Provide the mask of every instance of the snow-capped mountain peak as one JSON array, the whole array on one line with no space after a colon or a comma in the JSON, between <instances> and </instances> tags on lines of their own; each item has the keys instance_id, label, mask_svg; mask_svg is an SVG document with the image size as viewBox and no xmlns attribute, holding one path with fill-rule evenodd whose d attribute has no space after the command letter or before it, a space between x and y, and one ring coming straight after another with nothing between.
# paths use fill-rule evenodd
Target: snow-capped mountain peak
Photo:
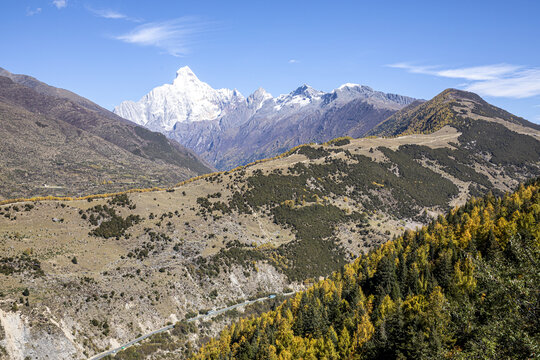
<instances>
[{"instance_id":1,"label":"snow-capped mountain peak","mask_svg":"<svg viewBox=\"0 0 540 360\"><path fill-rule=\"evenodd\" d=\"M210 85L201 81L192 71L189 67L185 66L176 71L176 77L171 85L178 91L186 92L191 91L208 91L213 90Z\"/></svg>"},{"instance_id":2,"label":"snow-capped mountain peak","mask_svg":"<svg viewBox=\"0 0 540 360\"><path fill-rule=\"evenodd\" d=\"M281 95L275 99L276 103L274 107L275 110L279 111L285 108L300 108L306 106L319 99L324 95L324 92L315 89L308 85L304 84L296 89L290 93Z\"/></svg>"},{"instance_id":3,"label":"snow-capped mountain peak","mask_svg":"<svg viewBox=\"0 0 540 360\"><path fill-rule=\"evenodd\" d=\"M179 68L176 73L177 78L180 77L180 78L185 77L192 77L197 78L196 76L190 68L189 66L184 66L180 68Z\"/></svg>"},{"instance_id":4,"label":"snow-capped mountain peak","mask_svg":"<svg viewBox=\"0 0 540 360\"><path fill-rule=\"evenodd\" d=\"M250 95L250 97L261 98L270 99L268 98L273 98L271 94L267 92L264 88L260 87L254 92L254 93Z\"/></svg>"},{"instance_id":5,"label":"snow-capped mountain peak","mask_svg":"<svg viewBox=\"0 0 540 360\"><path fill-rule=\"evenodd\" d=\"M137 102L125 101L115 108L114 112L119 115L151 129L163 132L172 130L177 122L191 122L217 119L229 109L239 102L246 102L240 91L228 89L214 89L209 85L198 78L188 66L179 68L172 84L165 84L155 88Z\"/></svg>"},{"instance_id":6,"label":"snow-capped mountain peak","mask_svg":"<svg viewBox=\"0 0 540 360\"><path fill-rule=\"evenodd\" d=\"M306 84L304 84L289 94L293 97L297 96L301 96L306 97L311 99L319 96L323 94L323 92L317 90Z\"/></svg>"},{"instance_id":7,"label":"snow-capped mountain peak","mask_svg":"<svg viewBox=\"0 0 540 360\"><path fill-rule=\"evenodd\" d=\"M273 99L273 96L264 89L260 87L247 98L247 102L249 107L255 111L259 110L267 100L269 100Z\"/></svg>"}]
</instances>

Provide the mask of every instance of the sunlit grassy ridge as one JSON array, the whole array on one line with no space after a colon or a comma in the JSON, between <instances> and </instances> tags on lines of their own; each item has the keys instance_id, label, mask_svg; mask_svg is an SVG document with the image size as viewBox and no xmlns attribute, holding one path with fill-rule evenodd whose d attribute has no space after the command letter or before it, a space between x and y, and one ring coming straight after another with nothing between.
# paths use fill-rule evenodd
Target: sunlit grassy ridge
<instances>
[{"instance_id":1,"label":"sunlit grassy ridge","mask_svg":"<svg viewBox=\"0 0 540 360\"><path fill-rule=\"evenodd\" d=\"M13 203L24 202L48 201L52 200L57 201L62 201L83 200L112 197L125 194L134 193L141 193L155 191L163 191L167 188L155 187L150 188L145 188L141 189L135 188L120 192L96 194L78 197L61 196L44 196L25 198L18 198L1 200L0 205L4 205ZM227 174L244 169L250 166L274 160L280 159L293 153L303 147L308 147L314 144L310 143L308 144L303 144L295 147L286 152L274 157L258 160L254 162L225 171L209 173L190 178L175 185L174 187L180 187L189 183L203 179L214 177L223 174ZM335 141L341 140L346 138L337 138L324 144L326 145L331 145Z\"/></svg>"}]
</instances>

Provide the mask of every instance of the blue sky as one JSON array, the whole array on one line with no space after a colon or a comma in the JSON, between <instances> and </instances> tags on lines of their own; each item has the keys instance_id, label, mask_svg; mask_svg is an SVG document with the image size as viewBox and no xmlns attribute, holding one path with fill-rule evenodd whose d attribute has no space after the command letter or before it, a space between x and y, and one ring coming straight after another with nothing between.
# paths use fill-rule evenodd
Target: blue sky
<instances>
[{"instance_id":1,"label":"blue sky","mask_svg":"<svg viewBox=\"0 0 540 360\"><path fill-rule=\"evenodd\" d=\"M288 92L305 83L326 92L346 82L365 84L379 90L428 99L450 86L480 93L487 101L540 124L540 1L305 1L213 1L53 0L2 0L0 7L0 66L12 72L32 75L52 85L69 89L109 109L126 99L137 100L155 86L172 81L178 68L187 64L203 80L215 88L238 88L245 96L262 86L274 95Z\"/></svg>"}]
</instances>

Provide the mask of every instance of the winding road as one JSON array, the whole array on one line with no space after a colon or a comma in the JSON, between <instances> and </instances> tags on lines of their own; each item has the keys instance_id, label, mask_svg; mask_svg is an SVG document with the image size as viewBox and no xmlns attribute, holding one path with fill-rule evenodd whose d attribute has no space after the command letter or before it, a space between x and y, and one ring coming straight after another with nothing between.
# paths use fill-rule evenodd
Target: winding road
<instances>
[{"instance_id":1,"label":"winding road","mask_svg":"<svg viewBox=\"0 0 540 360\"><path fill-rule=\"evenodd\" d=\"M88 360L96 360L101 359L109 355L113 355L120 351L141 341L153 335L170 330L175 327L173 325L168 325L141 336L135 339L116 348L93 356ZM192 318L188 319L187 318L187 322L192 322L199 319L218 315L231 310L257 302L273 299L275 296L269 295L271 296L262 297L254 300L250 300L227 307L214 311L210 311L206 314L202 314ZM294 295L294 292L293 292L281 294L284 296Z\"/></svg>"}]
</instances>

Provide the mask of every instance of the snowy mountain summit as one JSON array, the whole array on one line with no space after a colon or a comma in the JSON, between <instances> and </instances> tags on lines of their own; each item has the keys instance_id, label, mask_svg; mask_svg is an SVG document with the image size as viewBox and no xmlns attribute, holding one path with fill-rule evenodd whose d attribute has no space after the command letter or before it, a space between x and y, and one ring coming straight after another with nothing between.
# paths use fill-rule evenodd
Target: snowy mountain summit
<instances>
[{"instance_id":1,"label":"snowy mountain summit","mask_svg":"<svg viewBox=\"0 0 540 360\"><path fill-rule=\"evenodd\" d=\"M328 92L319 91L305 84L287 94L274 97L261 87L246 98L236 90L216 89L198 79L188 66L179 69L173 82L155 88L137 102L125 101L114 109L115 114L153 130L158 131L192 149L219 169L226 169L262 158L272 156L305 142L322 141L345 135L356 137L361 136L381 121L415 100L409 97L376 91L366 86L348 83Z\"/></svg>"},{"instance_id":2,"label":"snowy mountain summit","mask_svg":"<svg viewBox=\"0 0 540 360\"><path fill-rule=\"evenodd\" d=\"M179 122L191 122L216 119L223 115L225 111L239 102L245 102L245 98L237 90L223 89L214 89L206 83L199 80L189 67L185 66L179 69L172 84L166 84L155 88L137 102L125 101L113 109L115 113L136 123L157 131L164 132L172 130L175 124Z\"/></svg>"}]
</instances>

